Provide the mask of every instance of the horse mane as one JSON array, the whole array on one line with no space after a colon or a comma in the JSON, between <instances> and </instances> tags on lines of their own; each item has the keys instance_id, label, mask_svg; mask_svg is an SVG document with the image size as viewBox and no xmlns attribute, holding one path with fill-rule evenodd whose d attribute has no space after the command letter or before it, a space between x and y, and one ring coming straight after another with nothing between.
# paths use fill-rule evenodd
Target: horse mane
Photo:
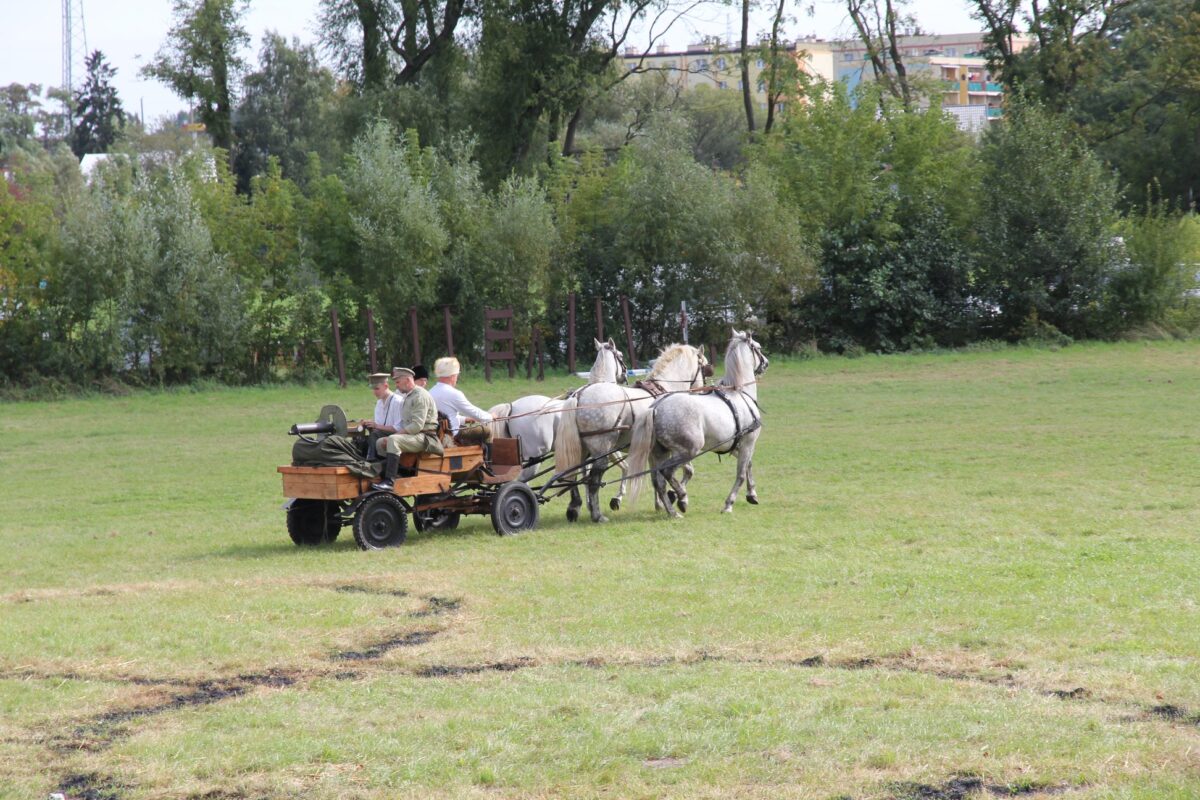
<instances>
[{"instance_id":1,"label":"horse mane","mask_svg":"<svg viewBox=\"0 0 1200 800\"><path fill-rule=\"evenodd\" d=\"M741 336L734 336L728 345L725 356L725 375L720 382L724 386L742 387L755 381L754 372L755 365L751 359L752 353L747 340Z\"/></svg>"},{"instance_id":2,"label":"horse mane","mask_svg":"<svg viewBox=\"0 0 1200 800\"><path fill-rule=\"evenodd\" d=\"M679 359L687 357L690 351L695 351L692 346L678 343L674 343L663 349L651 370L646 377L647 380L661 378L672 366Z\"/></svg>"}]
</instances>

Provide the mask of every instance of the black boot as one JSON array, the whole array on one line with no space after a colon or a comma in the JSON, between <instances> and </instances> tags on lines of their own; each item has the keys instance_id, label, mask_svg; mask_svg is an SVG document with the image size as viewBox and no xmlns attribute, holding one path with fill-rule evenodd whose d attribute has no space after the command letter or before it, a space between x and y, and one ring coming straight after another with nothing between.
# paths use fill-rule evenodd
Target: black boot
<instances>
[{"instance_id":1,"label":"black boot","mask_svg":"<svg viewBox=\"0 0 1200 800\"><path fill-rule=\"evenodd\" d=\"M384 470L383 480L371 484L372 489L383 491L389 491L393 489L394 484L394 480L397 476L399 468L400 456L395 454L388 454L386 458Z\"/></svg>"}]
</instances>

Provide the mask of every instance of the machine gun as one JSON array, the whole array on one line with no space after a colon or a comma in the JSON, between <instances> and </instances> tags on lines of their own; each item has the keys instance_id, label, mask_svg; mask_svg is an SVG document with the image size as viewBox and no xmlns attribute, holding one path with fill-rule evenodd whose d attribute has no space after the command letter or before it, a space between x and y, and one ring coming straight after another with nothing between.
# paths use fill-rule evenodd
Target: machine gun
<instances>
[{"instance_id":1,"label":"machine gun","mask_svg":"<svg viewBox=\"0 0 1200 800\"><path fill-rule=\"evenodd\" d=\"M330 435L347 436L350 431L345 413L339 405L327 405L321 408L316 421L309 423L295 423L288 431L289 435L296 436L310 443L318 443ZM361 432L361 426L357 426L355 432Z\"/></svg>"}]
</instances>

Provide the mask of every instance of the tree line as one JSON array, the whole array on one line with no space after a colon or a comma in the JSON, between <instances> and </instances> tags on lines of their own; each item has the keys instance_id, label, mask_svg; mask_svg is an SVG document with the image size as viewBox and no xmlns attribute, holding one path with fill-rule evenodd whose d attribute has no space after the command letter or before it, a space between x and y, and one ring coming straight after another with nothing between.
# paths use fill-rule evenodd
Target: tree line
<instances>
[{"instance_id":1,"label":"tree line","mask_svg":"<svg viewBox=\"0 0 1200 800\"><path fill-rule=\"evenodd\" d=\"M456 349L470 360L483 352L483 307L514 307L520 348L535 325L545 334L550 358L564 361L565 297L631 298L636 346L643 354L677 338L680 302L689 303L693 337L717 341L727 323L748 324L776 351L880 352L1004 341L1192 334L1200 325L1194 302L1200 234L1191 210L1196 142L1185 131L1197 99L1189 78L1200 15L1190 2L974 0L1008 90L1005 116L979 137L963 133L937 107L938 93L909 80L893 36L916 29L898 0L846 0L863 36L891 77L855 90L800 80L779 66L783 112L757 121L744 93L680 89L664 73L630 71L621 57L632 19L673 14L669 4L531 0L477 4L470 1L323 0L319 46L266 34L253 67L244 58L243 0L175 0L175 26L147 71L190 100L209 134L197 143L173 122L150 131L121 109L103 53L93 54L71 125L40 104L40 87L13 85L0 90L0 373L10 386L52 381L175 383L208 378L237 383L331 374L329 310L338 310L351 369L365 369L368 308L372 309L385 362L408 352L408 308L424 309L422 340L440 341L442 305L454 310ZM772 28L751 51L747 34L730 58L783 59L783 4L772 3ZM114 155L85 181L76 154L100 151ZM1005 37L1029 29L1035 45L1018 53L1005 51ZM581 341L590 333L590 314L579 314Z\"/></svg>"}]
</instances>

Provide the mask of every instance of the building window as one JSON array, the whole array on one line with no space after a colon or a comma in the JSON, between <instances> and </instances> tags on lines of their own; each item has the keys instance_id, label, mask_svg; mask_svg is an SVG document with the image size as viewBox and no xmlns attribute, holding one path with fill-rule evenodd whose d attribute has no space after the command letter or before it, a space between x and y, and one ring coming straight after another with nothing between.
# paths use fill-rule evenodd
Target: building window
<instances>
[{"instance_id":1,"label":"building window","mask_svg":"<svg viewBox=\"0 0 1200 800\"><path fill-rule=\"evenodd\" d=\"M766 87L765 82L759 81L757 84L757 92L762 93L766 91Z\"/></svg>"},{"instance_id":2,"label":"building window","mask_svg":"<svg viewBox=\"0 0 1200 800\"><path fill-rule=\"evenodd\" d=\"M707 63L706 59L698 59L693 62L694 66L697 71L702 71L707 69Z\"/></svg>"},{"instance_id":3,"label":"building window","mask_svg":"<svg viewBox=\"0 0 1200 800\"><path fill-rule=\"evenodd\" d=\"M637 67L637 62L628 62L627 66L629 71L634 71Z\"/></svg>"},{"instance_id":4,"label":"building window","mask_svg":"<svg viewBox=\"0 0 1200 800\"><path fill-rule=\"evenodd\" d=\"M845 52L843 56L843 60L847 62L853 61L854 57L853 53L849 52Z\"/></svg>"},{"instance_id":5,"label":"building window","mask_svg":"<svg viewBox=\"0 0 1200 800\"><path fill-rule=\"evenodd\" d=\"M956 56L957 52L955 47L946 47L945 50L945 55L950 56Z\"/></svg>"},{"instance_id":6,"label":"building window","mask_svg":"<svg viewBox=\"0 0 1200 800\"><path fill-rule=\"evenodd\" d=\"M760 58L756 60L756 67L759 69L763 69L765 65L765 63L763 59Z\"/></svg>"},{"instance_id":7,"label":"building window","mask_svg":"<svg viewBox=\"0 0 1200 800\"><path fill-rule=\"evenodd\" d=\"M718 84L718 88L723 90L728 88L728 84L724 81L720 81Z\"/></svg>"},{"instance_id":8,"label":"building window","mask_svg":"<svg viewBox=\"0 0 1200 800\"><path fill-rule=\"evenodd\" d=\"M718 69L722 70L726 69L726 59L723 57L717 59L716 65Z\"/></svg>"}]
</instances>

